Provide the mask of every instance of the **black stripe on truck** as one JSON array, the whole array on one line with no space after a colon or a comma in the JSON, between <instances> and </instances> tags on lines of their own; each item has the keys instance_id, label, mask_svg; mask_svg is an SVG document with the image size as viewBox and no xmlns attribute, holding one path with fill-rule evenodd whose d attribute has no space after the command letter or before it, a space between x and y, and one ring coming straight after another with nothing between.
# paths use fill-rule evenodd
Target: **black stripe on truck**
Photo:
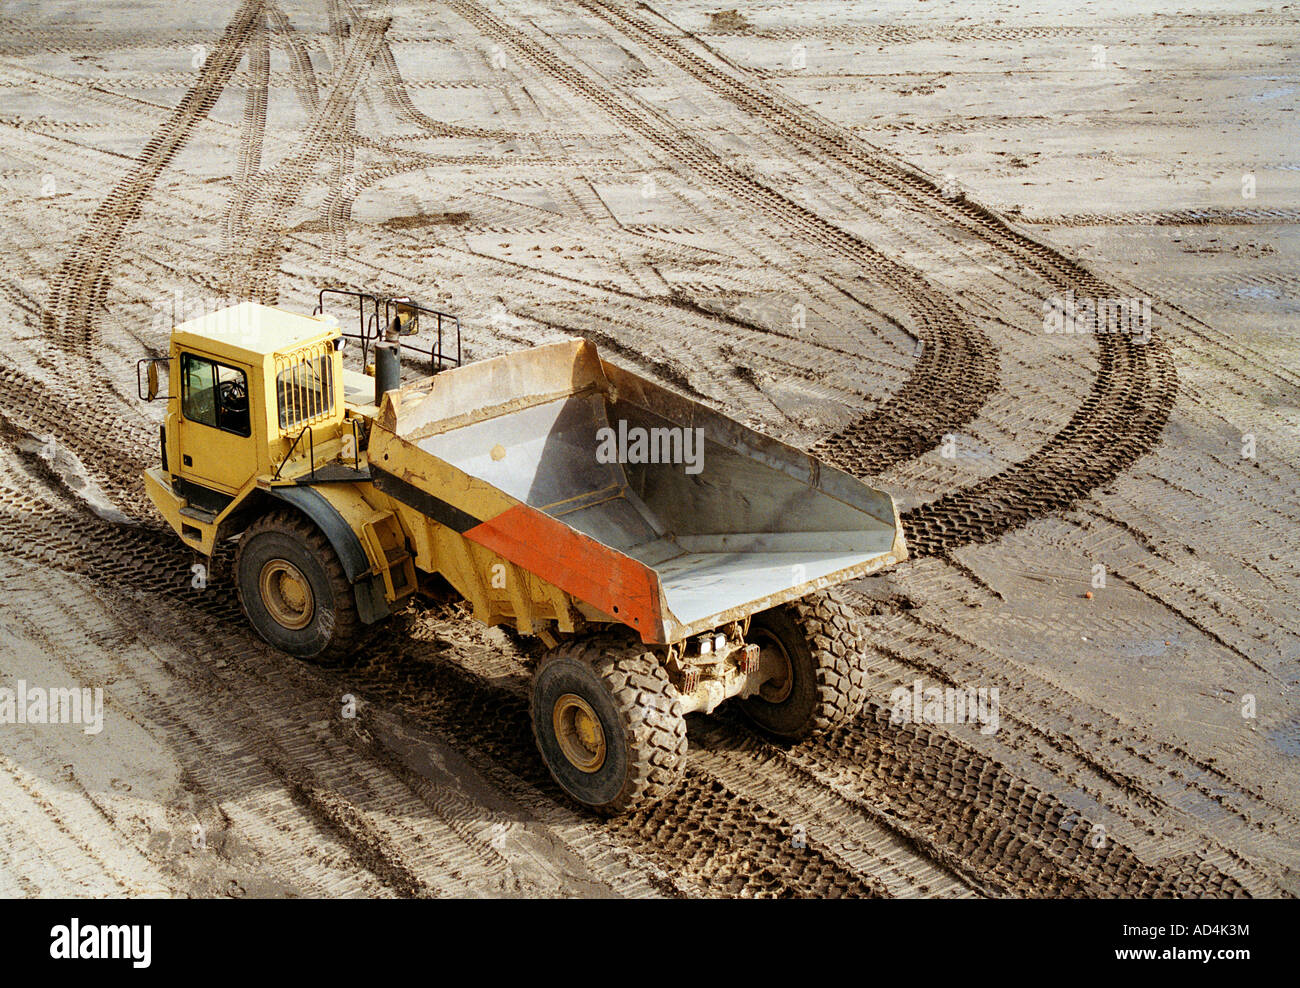
<instances>
[{"instance_id":1,"label":"black stripe on truck","mask_svg":"<svg viewBox=\"0 0 1300 988\"><path fill-rule=\"evenodd\" d=\"M479 525L481 520L386 471L377 467L372 463L370 467L373 486L387 495L461 534Z\"/></svg>"}]
</instances>

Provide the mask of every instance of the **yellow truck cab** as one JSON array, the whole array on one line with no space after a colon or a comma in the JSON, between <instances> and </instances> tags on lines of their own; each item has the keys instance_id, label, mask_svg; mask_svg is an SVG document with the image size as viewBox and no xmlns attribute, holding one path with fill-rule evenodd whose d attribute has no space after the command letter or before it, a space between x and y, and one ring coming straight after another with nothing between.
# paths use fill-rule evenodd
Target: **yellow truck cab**
<instances>
[{"instance_id":1,"label":"yellow truck cab","mask_svg":"<svg viewBox=\"0 0 1300 988\"><path fill-rule=\"evenodd\" d=\"M350 390L357 409L373 411L373 379L355 371L345 371L342 364L343 333L333 317L302 315L248 301L178 324L173 331L168 359L152 362L151 376L163 362L168 368L167 410L161 433L161 464L144 472L146 494L179 536L199 554L210 557L219 543L272 516L290 539L323 536L333 557L320 567L338 584L331 591L352 599L336 602L338 633L328 639L343 644L348 623L369 624L388 616L394 603L415 591L415 575L394 517L369 505L357 484L365 482L362 419L348 412L345 396ZM254 601L257 618L272 618L267 627L289 633L269 638L277 647L310 657L320 641L308 633L327 610L319 592L312 594L310 574L291 564L259 576L257 589L270 607ZM239 586L242 600L254 588Z\"/></svg>"},{"instance_id":2,"label":"yellow truck cab","mask_svg":"<svg viewBox=\"0 0 1300 988\"><path fill-rule=\"evenodd\" d=\"M190 521L179 530L184 539L206 555L212 552L216 519L263 475L274 471L305 426L326 435L336 434L344 416L344 403L337 389L343 378L337 323L247 302L179 324L172 334L169 365L169 399L163 434L163 464L146 472L149 494L170 521L173 515ZM250 396L274 395L274 401L250 401Z\"/></svg>"}]
</instances>

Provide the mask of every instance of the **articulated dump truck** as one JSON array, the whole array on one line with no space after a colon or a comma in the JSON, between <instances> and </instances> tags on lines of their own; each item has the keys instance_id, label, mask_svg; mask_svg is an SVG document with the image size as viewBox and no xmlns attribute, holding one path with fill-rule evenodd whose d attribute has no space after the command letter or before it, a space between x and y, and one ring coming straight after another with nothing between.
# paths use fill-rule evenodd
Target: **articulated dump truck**
<instances>
[{"instance_id":1,"label":"articulated dump truck","mask_svg":"<svg viewBox=\"0 0 1300 988\"><path fill-rule=\"evenodd\" d=\"M894 500L837 469L600 357L594 344L574 338L460 366L459 323L454 357L444 345L444 315L406 301L356 296L361 332L344 334L336 320L246 303L174 326L169 357L140 362L142 398L167 397L161 463L144 474L148 496L181 539L203 557L234 538L233 575L244 614L261 637L283 652L315 661L345 659L358 646L360 632L404 607L412 596L458 594L484 625L507 625L542 642L531 688L532 727L539 752L559 786L580 803L607 814L626 810L672 791L685 769L688 712L710 713L730 698L757 727L777 740L794 741L852 718L865 698L865 645L835 585L894 565L907 556ZM400 382L405 337L436 317L438 338ZM351 352L360 356L362 370L343 366Z\"/></svg>"}]
</instances>

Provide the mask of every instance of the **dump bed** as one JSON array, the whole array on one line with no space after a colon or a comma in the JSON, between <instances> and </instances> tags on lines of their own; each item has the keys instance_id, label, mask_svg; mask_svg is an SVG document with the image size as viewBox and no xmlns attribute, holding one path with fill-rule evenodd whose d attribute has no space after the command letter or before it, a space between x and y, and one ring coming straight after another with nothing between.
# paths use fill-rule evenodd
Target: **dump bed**
<instances>
[{"instance_id":1,"label":"dump bed","mask_svg":"<svg viewBox=\"0 0 1300 988\"><path fill-rule=\"evenodd\" d=\"M902 560L907 554L893 498L800 451L766 437L705 406L599 358L591 342L571 340L457 368L385 399L372 434L369 458L377 487L585 604L639 632L645 642L672 642Z\"/></svg>"}]
</instances>

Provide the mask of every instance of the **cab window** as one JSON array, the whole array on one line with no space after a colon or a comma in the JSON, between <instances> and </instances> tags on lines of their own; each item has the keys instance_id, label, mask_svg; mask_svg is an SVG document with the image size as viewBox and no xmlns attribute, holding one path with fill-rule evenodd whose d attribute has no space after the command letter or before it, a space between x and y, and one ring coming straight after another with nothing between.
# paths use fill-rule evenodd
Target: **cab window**
<instances>
[{"instance_id":1,"label":"cab window","mask_svg":"<svg viewBox=\"0 0 1300 988\"><path fill-rule=\"evenodd\" d=\"M182 413L187 420L216 428L242 436L250 436L250 419L246 375L242 370L191 354L183 354L181 370L182 384Z\"/></svg>"},{"instance_id":2,"label":"cab window","mask_svg":"<svg viewBox=\"0 0 1300 988\"><path fill-rule=\"evenodd\" d=\"M302 423L332 414L334 407L333 364L330 354L321 354L313 358L308 358L283 369L277 375L276 381L279 422L281 429L288 429Z\"/></svg>"}]
</instances>

